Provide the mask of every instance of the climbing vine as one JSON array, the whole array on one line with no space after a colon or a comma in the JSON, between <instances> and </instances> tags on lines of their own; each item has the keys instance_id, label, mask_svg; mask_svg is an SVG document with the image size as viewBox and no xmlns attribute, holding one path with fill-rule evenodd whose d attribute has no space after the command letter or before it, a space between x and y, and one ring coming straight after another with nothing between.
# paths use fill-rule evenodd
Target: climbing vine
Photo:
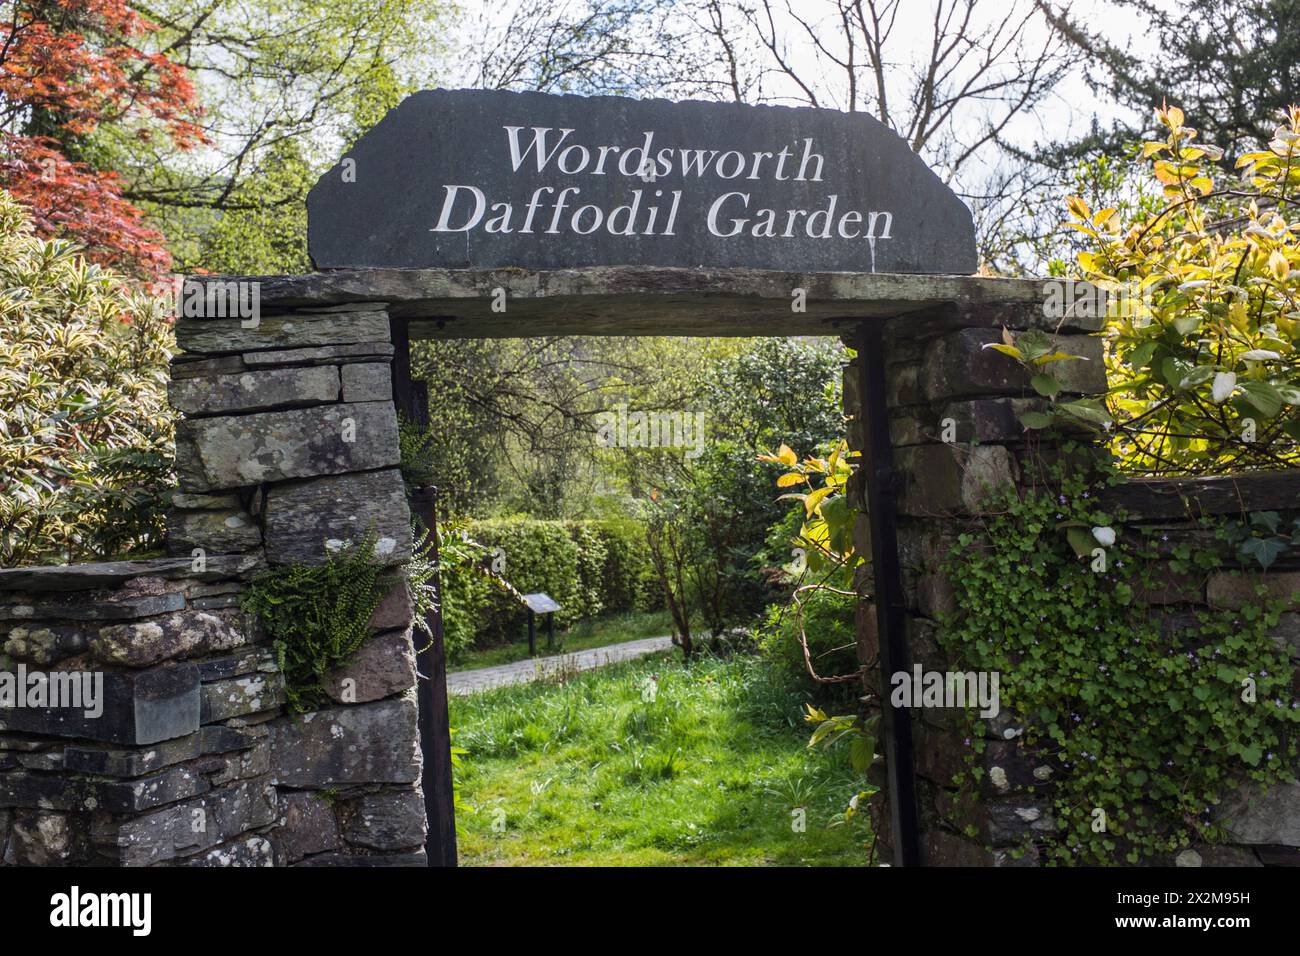
<instances>
[{"instance_id":1,"label":"climbing vine","mask_svg":"<svg viewBox=\"0 0 1300 956\"><path fill-rule=\"evenodd\" d=\"M941 621L939 644L960 669L1001 673L1001 711L1016 718L993 726L1032 749L1041 762L1030 789L1051 796L1054 829L1044 833L1047 859L1059 863L1138 862L1194 844L1224 841L1214 810L1224 795L1246 780L1267 784L1293 778L1300 707L1291 689L1295 666L1269 634L1285 604L1265 599L1266 587L1241 608L1160 613L1140 597L1163 586L1154 568L1194 577L1225 567L1233 538L1226 524L1213 528L1208 547L1170 541L1159 530L1128 529L1098 505L1098 492L1114 479L1054 467L1048 482L1031 489L994 491L978 524L960 534L944 569L961 611ZM956 783L989 786L978 763L993 730L969 716L968 767Z\"/></svg>"}]
</instances>

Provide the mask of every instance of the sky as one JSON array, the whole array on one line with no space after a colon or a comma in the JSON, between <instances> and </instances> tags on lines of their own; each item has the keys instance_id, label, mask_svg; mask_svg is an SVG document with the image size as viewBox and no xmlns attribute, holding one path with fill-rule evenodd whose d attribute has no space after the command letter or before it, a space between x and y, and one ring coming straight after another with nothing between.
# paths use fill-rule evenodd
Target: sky
<instances>
[{"instance_id":1,"label":"sky","mask_svg":"<svg viewBox=\"0 0 1300 956\"><path fill-rule=\"evenodd\" d=\"M1044 141L1067 140L1086 132L1095 118L1105 127L1118 118L1129 118L1126 111L1095 95L1085 82L1085 62L1081 61L1034 113L1020 116L1010 128L1012 140L1027 146ZM583 0L466 0L443 72L448 86L471 85L474 73L473 46L482 43L485 32L503 28L518 9L542 3L549 9L580 10ZM898 81L902 84L910 69L926 58L931 37L931 13L937 0L902 0L902 13L896 19L890 43ZM1106 35L1138 51L1153 48L1160 38L1150 35L1141 17L1106 0L1067 0L1069 14L1091 28L1103 23ZM801 73L814 76L817 57L812 44L797 24L788 20L781 31L787 56ZM1003 15L1015 2L1023 6L1032 0L978 0L975 14L986 22ZM823 0L791 0L800 16L816 19L833 15L833 8ZM970 104L963 122L973 132L981 126L980 104ZM1028 44L1046 37L1047 26L1041 24L1021 36ZM1163 7L1179 6L1169 0L1156 0ZM797 97L798 91L791 87L789 92Z\"/></svg>"}]
</instances>

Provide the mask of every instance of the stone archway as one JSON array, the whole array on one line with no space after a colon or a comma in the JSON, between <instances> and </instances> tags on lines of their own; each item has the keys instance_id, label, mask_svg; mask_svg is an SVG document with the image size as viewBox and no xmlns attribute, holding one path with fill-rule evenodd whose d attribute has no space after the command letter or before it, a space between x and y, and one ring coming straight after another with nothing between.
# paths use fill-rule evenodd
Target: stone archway
<instances>
[{"instance_id":1,"label":"stone archway","mask_svg":"<svg viewBox=\"0 0 1300 956\"><path fill-rule=\"evenodd\" d=\"M936 632L953 596L940 568L952 522L977 512L982 486L1019 483L1027 379L985 348L1004 328L1048 332L1065 351L1091 358L1065 372L1064 390L1085 395L1106 389L1096 319L1045 317L1040 282L974 277L973 233L966 210L905 146L867 117L719 104L630 104L616 99L454 93L418 94L361 141L312 191L312 251L326 271L301 276L201 277L186 281L181 294L171 400L185 417L177 427L177 471L181 483L170 519L172 558L65 567L0 570L0 634L5 655L29 667L74 667L103 674L105 708L92 722L51 708L0 712L0 835L19 863L421 865L448 861L445 741L429 715L439 707L436 660L416 670L409 596L401 585L389 595L368 624L377 636L339 679L360 692L300 718L287 715L257 625L237 612L238 595L258 568L323 561L337 547L378 531L377 556L395 564L411 554L410 512L399 467L397 409L416 415L422 404L409 375L409 341L425 337L572 335L839 335L857 351L844 379L850 444L865 453L851 489L858 552L873 556L859 583L858 649L879 691L914 662L940 662ZM658 232L554 240L449 227L431 240L454 184L489 191L516 210L590 169L549 169L541 131L595 132L582 143L589 159L601 148L657 157L615 179L584 180L584 202L613 219L614 205L638 191L643 202L660 175L657 152L641 130L649 125L669 152L661 190L691 176L673 157L711 148L715 159L745 145L756 175L783 141L809 173L761 178L746 204L804 210L790 236L754 232L736 244L713 227L720 196L743 195L732 183L700 195L682 185L672 238ZM954 741L924 713L886 706L881 836L898 864L1008 863L1003 841L1034 834L1043 799L1023 783L1034 776L1034 754L997 740L985 759L996 791L979 795L978 840L967 839L945 808L953 795ZM1138 513L1171 520L1170 501L1195 501L1200 512L1291 506L1295 478L1237 482L1231 496L1215 483L1134 483L1126 492ZM1271 847L1295 845L1295 787L1270 798L1261 812L1246 807L1231 818L1251 861ZM1171 587L1164 598L1194 605L1234 600L1230 585L1212 578L1195 594ZM532 130L537 171L507 159L510 130ZM859 228L872 209L881 228L869 234L869 257Z\"/></svg>"}]
</instances>

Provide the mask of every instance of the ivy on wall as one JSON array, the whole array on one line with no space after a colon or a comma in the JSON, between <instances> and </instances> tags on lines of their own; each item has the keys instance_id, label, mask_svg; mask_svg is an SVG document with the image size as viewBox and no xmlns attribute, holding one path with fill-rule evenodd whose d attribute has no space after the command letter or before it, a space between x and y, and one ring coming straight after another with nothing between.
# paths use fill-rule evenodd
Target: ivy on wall
<instances>
[{"instance_id":1,"label":"ivy on wall","mask_svg":"<svg viewBox=\"0 0 1300 956\"><path fill-rule=\"evenodd\" d=\"M958 669L1000 673L1001 708L1023 722L1023 741L1051 772L1033 789L1051 797L1056 831L1048 838L1047 859L1059 863L1136 863L1198 843L1223 842L1225 835L1215 818L1216 804L1242 782L1268 784L1293 779L1300 708L1293 689L1296 666L1270 634L1285 603L1261 598L1238 609L1163 610L1143 603L1142 592L1164 587L1159 571L1202 577L1225 566L1229 535L1224 525L1211 538L1218 547L1168 541L1162 532L1126 527L1096 504L1106 481L1056 467L1048 484L1019 492L1006 488L991 497L978 529L961 533L945 568L961 611L940 622L939 645ZM984 784L979 760L987 745L972 716L967 769L957 784Z\"/></svg>"}]
</instances>

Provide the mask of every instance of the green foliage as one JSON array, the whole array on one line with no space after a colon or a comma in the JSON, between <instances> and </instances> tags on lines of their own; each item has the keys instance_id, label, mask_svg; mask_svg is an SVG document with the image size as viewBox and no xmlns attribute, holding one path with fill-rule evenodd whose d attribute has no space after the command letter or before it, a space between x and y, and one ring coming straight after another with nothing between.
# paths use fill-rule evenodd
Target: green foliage
<instances>
[{"instance_id":1,"label":"green foliage","mask_svg":"<svg viewBox=\"0 0 1300 956\"><path fill-rule=\"evenodd\" d=\"M1142 153L1163 190L1165 206L1124 221L1113 206L1094 212L1080 197L1070 197L1071 226L1091 240L1091 249L1077 256L1083 278L1107 294L1105 338L1110 389L1105 404L1093 399L1054 403L1051 419L1036 414L1024 424L1034 429L1063 419L1112 431L1114 452L1125 469L1139 473L1215 473L1244 468L1288 466L1300 459L1300 267L1300 225L1294 218L1293 192L1300 183L1300 107L1292 108L1265 150L1244 153L1236 163L1244 170L1239 184L1218 184L1220 148L1199 144L1178 107L1157 110L1166 137L1143 144ZM1009 354L1023 351L1024 335L1006 343ZM1055 392L1036 383L1034 388L1055 400Z\"/></svg>"},{"instance_id":2,"label":"green foliage","mask_svg":"<svg viewBox=\"0 0 1300 956\"><path fill-rule=\"evenodd\" d=\"M854 772L865 777L876 757L876 745L880 721L879 713L866 718L856 715L829 716L823 711L811 705L805 705L805 721L815 727L807 747L828 749L843 741L847 741L850 765ZM869 798L877 792L879 788L869 784L851 798L838 822L847 823L862 809L862 801Z\"/></svg>"},{"instance_id":3,"label":"green foliage","mask_svg":"<svg viewBox=\"0 0 1300 956\"><path fill-rule=\"evenodd\" d=\"M1165 5L1143 0L1109 0L1119 17L1099 16L1081 6L1072 22L1069 3L1053 4L1063 38L1071 43L1089 70L1091 81L1134 115L1143 118L1154 104L1164 101L1181 103L1197 116L1206 136L1235 153L1267 141L1272 128L1267 119L1296 102L1295 64L1300 57L1300 39L1293 27L1300 15L1298 0L1201 0L1194 4ZM1109 37L1111 22L1132 18L1141 25L1147 37L1160 37L1157 44L1120 43ZM1089 138L1117 151L1142 128L1122 122Z\"/></svg>"},{"instance_id":4,"label":"green foliage","mask_svg":"<svg viewBox=\"0 0 1300 956\"><path fill-rule=\"evenodd\" d=\"M845 359L844 348L834 339L800 339L771 337L754 340L744 350L707 371L703 391L712 432L754 452L783 442L810 450L835 440L842 432L841 366Z\"/></svg>"},{"instance_id":5,"label":"green foliage","mask_svg":"<svg viewBox=\"0 0 1300 956\"><path fill-rule=\"evenodd\" d=\"M655 864L864 865L870 835L863 815L842 826L845 792L861 788L846 746L819 754L807 749L800 697L774 679L764 663L744 654L718 658L704 651L688 664L670 653L450 700L458 740L474 757L457 781L471 810L463 816L462 863L489 864L651 865ZM805 816L806 830L792 826L796 810Z\"/></svg>"},{"instance_id":6,"label":"green foliage","mask_svg":"<svg viewBox=\"0 0 1300 956\"><path fill-rule=\"evenodd\" d=\"M221 274L243 275L298 274L311 272L313 268L306 249L307 218L306 195L318 176L305 159L301 145L293 139L284 139L269 149L260 168L233 190L226 202L227 207L201 236L195 237L197 251L182 250L184 259L192 258L195 266ZM184 237L186 232L178 221L172 230L177 239Z\"/></svg>"},{"instance_id":7,"label":"green foliage","mask_svg":"<svg viewBox=\"0 0 1300 956\"><path fill-rule=\"evenodd\" d=\"M1289 527L1283 527L1280 515L1274 511L1253 512L1242 521L1228 521L1220 533L1234 549L1238 561L1244 565L1257 565L1266 572L1278 558L1300 543L1300 517L1294 518Z\"/></svg>"},{"instance_id":8,"label":"green foliage","mask_svg":"<svg viewBox=\"0 0 1300 956\"><path fill-rule=\"evenodd\" d=\"M856 655L856 616L857 598L826 587L814 587L802 595L802 618L793 606L774 604L768 608L763 624L756 630L759 652L766 665L786 684L823 700L831 699L850 705L862 688L849 685L818 685L809 675L800 633L806 636L809 657L820 676L834 676L858 673L859 666Z\"/></svg>"},{"instance_id":9,"label":"green foliage","mask_svg":"<svg viewBox=\"0 0 1300 956\"><path fill-rule=\"evenodd\" d=\"M1129 532L1094 504L1099 482L1057 468L1048 487L991 499L980 529L961 534L946 566L962 613L943 623L939 641L957 669L1001 673L1001 707L1027 722L1023 739L1053 771L1043 789L1052 795L1057 830L1048 847L1049 859L1063 863L1138 862L1200 842L1219 842L1224 836L1213 815L1220 798L1243 781L1269 783L1289 779L1296 755L1295 725L1300 718L1291 688L1295 666L1269 635L1282 605L1262 600L1237 610L1197 610L1193 620L1156 614L1137 598L1143 588L1159 589L1158 571L1204 576L1224 563L1217 551L1161 541L1158 531ZM969 741L972 763L986 745L973 728ZM1096 807L1105 813L1106 831L1093 832ZM1246 680L1254 681L1258 702L1245 699Z\"/></svg>"},{"instance_id":10,"label":"green foliage","mask_svg":"<svg viewBox=\"0 0 1300 956\"><path fill-rule=\"evenodd\" d=\"M644 548L644 530L631 521L589 522L544 521L526 518L505 518L465 523L463 533L479 547L479 568L498 562L500 575L510 582L516 594L468 584L456 596L463 599L456 612L464 612L458 623L457 649L468 645L461 642L466 631L481 645L517 641L525 630L526 614L516 593L546 592L563 607L556 615L556 624L561 627L605 613L653 608L655 593Z\"/></svg>"},{"instance_id":11,"label":"green foliage","mask_svg":"<svg viewBox=\"0 0 1300 956\"><path fill-rule=\"evenodd\" d=\"M0 346L0 467L5 479L0 492L0 565L110 557L157 547L163 532L162 517L171 476L172 418L165 395L173 337L160 303L130 289L121 278L87 263L68 242L35 239L18 204L0 191L0 322L5 330Z\"/></svg>"},{"instance_id":12,"label":"green foliage","mask_svg":"<svg viewBox=\"0 0 1300 956\"><path fill-rule=\"evenodd\" d=\"M465 519L439 522L438 533L441 606L445 652L448 660L455 661L473 645L483 624L483 616L496 587L508 587L500 576L492 572L492 550L477 541L470 533Z\"/></svg>"},{"instance_id":13,"label":"green foliage","mask_svg":"<svg viewBox=\"0 0 1300 956\"><path fill-rule=\"evenodd\" d=\"M298 712L313 710L327 702L323 681L330 671L346 663L369 637L369 619L387 592L400 580L400 575L387 569L374 558L375 535L371 533L351 550L332 554L323 564L312 566L301 564L269 568L256 575L240 602L246 612L258 615L268 636L272 638L279 668L283 674L290 710Z\"/></svg>"},{"instance_id":14,"label":"green foliage","mask_svg":"<svg viewBox=\"0 0 1300 956\"><path fill-rule=\"evenodd\" d=\"M408 490L428 486L437 487L439 431L431 424L421 428L408 420L399 412L399 467Z\"/></svg>"},{"instance_id":15,"label":"green foliage","mask_svg":"<svg viewBox=\"0 0 1300 956\"><path fill-rule=\"evenodd\" d=\"M438 593L439 575L442 570L439 561L434 560L434 541L426 528L413 515L412 522L413 548L411 557L405 565L405 577L412 604L413 626L431 640L434 635L429 623L429 617L441 607Z\"/></svg>"}]
</instances>

